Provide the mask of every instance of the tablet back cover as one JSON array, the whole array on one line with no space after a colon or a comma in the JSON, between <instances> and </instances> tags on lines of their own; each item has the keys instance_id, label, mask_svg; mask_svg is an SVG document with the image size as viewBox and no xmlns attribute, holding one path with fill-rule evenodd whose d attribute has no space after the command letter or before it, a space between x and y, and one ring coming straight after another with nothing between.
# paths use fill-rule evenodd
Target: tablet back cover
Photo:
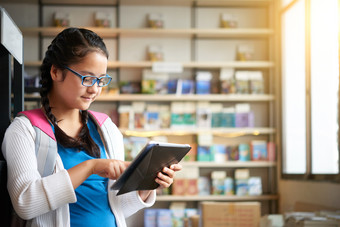
<instances>
[{"instance_id":1,"label":"tablet back cover","mask_svg":"<svg viewBox=\"0 0 340 227\"><path fill-rule=\"evenodd\" d=\"M130 165L111 187L110 189L119 190L118 195L137 190L151 190L156 189L159 185L155 181L158 172L160 172L164 167L168 167L173 164L179 162L188 152L192 148L188 145L177 144L167 143L158 143L152 141L150 144L146 145L139 155L134 159Z\"/></svg>"}]
</instances>

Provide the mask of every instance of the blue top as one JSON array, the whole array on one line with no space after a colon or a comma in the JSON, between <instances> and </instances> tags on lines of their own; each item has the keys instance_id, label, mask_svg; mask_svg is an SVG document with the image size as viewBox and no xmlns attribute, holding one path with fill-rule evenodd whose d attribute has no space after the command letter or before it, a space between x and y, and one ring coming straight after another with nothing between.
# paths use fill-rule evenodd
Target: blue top
<instances>
[{"instance_id":1,"label":"blue top","mask_svg":"<svg viewBox=\"0 0 340 227\"><path fill-rule=\"evenodd\" d=\"M71 227L77 226L86 227L95 226L116 227L116 222L115 217L111 210L108 199L108 194L107 189L108 179L95 174L93 174L84 181L75 191L78 202L69 204ZM89 155L83 150L79 151L75 148L66 148L58 143L58 152L62 160L65 169L71 168L80 163L90 159L96 159ZM101 153L101 158L105 159L106 155L104 146L95 124L89 117L88 126L90 134L94 141L99 146Z\"/></svg>"}]
</instances>

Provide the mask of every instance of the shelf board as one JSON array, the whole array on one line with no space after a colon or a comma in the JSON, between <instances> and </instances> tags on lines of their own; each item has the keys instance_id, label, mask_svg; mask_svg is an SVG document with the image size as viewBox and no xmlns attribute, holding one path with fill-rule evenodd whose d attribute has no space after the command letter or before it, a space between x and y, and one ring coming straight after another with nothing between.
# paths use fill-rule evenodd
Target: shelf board
<instances>
[{"instance_id":1,"label":"shelf board","mask_svg":"<svg viewBox=\"0 0 340 227\"><path fill-rule=\"evenodd\" d=\"M235 161L215 162L210 162L190 161L192 162L186 161L182 161L181 164L184 167L182 168L189 167L209 168L238 168L242 167L247 168L260 168L271 167L275 167L277 166L276 162L268 161Z\"/></svg>"},{"instance_id":2,"label":"shelf board","mask_svg":"<svg viewBox=\"0 0 340 227\"><path fill-rule=\"evenodd\" d=\"M35 35L41 34L43 36L50 37L54 37L59 33L67 27L21 27L20 29L22 32L24 36ZM91 27L83 27L95 32L104 38L113 38L117 37L119 33L119 29L115 28L111 28Z\"/></svg>"},{"instance_id":3,"label":"shelf board","mask_svg":"<svg viewBox=\"0 0 340 227\"><path fill-rule=\"evenodd\" d=\"M175 101L217 101L226 102L224 101L233 102L244 102L242 101L253 102L272 101L275 99L273 95L261 94L212 94L208 95L190 94L185 95L163 94L125 94L109 95L103 94L96 99L98 101L158 101L170 101L168 102Z\"/></svg>"},{"instance_id":4,"label":"shelf board","mask_svg":"<svg viewBox=\"0 0 340 227\"><path fill-rule=\"evenodd\" d=\"M213 7L226 6L224 7L231 6L248 6L246 7L253 6L267 6L275 0L194 0L195 4L198 6L208 6Z\"/></svg>"},{"instance_id":5,"label":"shelf board","mask_svg":"<svg viewBox=\"0 0 340 227\"><path fill-rule=\"evenodd\" d=\"M41 0L41 3L44 4L49 4L66 5L108 5L113 6L117 5L117 0L99 0L95 1L91 0Z\"/></svg>"},{"instance_id":6,"label":"shelf board","mask_svg":"<svg viewBox=\"0 0 340 227\"><path fill-rule=\"evenodd\" d=\"M252 68L261 69L270 68L274 67L274 63L269 61L231 61L227 62L183 62L182 64L184 68L210 69L231 68ZM149 61L123 62L125 61L109 61L108 64L108 68L110 69L121 68L151 68L153 64L153 62ZM29 62L25 62L25 66L30 67L38 67L41 65L42 61L27 61Z\"/></svg>"},{"instance_id":7,"label":"shelf board","mask_svg":"<svg viewBox=\"0 0 340 227\"><path fill-rule=\"evenodd\" d=\"M193 127L195 128L175 129L171 128L165 129L152 130L140 129L125 129L121 128L120 131L126 136L146 137L161 136L181 136L190 135L205 134L210 133L216 136L229 137L231 138L249 135L256 135L269 134L273 134L277 131L273 128L258 127L254 128L199 128Z\"/></svg>"},{"instance_id":8,"label":"shelf board","mask_svg":"<svg viewBox=\"0 0 340 227\"><path fill-rule=\"evenodd\" d=\"M199 38L233 38L237 37L241 38L258 37L265 37L273 34L275 32L271 29L263 28L235 28L223 29L219 28L213 29L201 29L197 28L179 29L165 29L139 28L135 29L117 28L84 27L97 33L101 36L105 38L114 38L119 35L128 36L134 36L139 37L143 36L172 37L190 37L195 36ZM54 37L66 27L22 27L20 29L24 35L32 35L41 33L43 36Z\"/></svg>"},{"instance_id":9,"label":"shelf board","mask_svg":"<svg viewBox=\"0 0 340 227\"><path fill-rule=\"evenodd\" d=\"M156 201L170 201L168 202L177 201L263 201L274 200L278 200L279 196L270 194L269 195L249 196L241 196L233 195L229 196L223 195L217 195L197 196L185 196L165 195L158 195Z\"/></svg>"},{"instance_id":10,"label":"shelf board","mask_svg":"<svg viewBox=\"0 0 340 227\"><path fill-rule=\"evenodd\" d=\"M269 61L227 61L225 62L183 62L182 64L184 68L199 68L210 69L229 68L270 68L274 67L274 63ZM141 68L152 67L153 62L149 61L131 62L126 62L122 61L118 63L118 67L123 68Z\"/></svg>"}]
</instances>

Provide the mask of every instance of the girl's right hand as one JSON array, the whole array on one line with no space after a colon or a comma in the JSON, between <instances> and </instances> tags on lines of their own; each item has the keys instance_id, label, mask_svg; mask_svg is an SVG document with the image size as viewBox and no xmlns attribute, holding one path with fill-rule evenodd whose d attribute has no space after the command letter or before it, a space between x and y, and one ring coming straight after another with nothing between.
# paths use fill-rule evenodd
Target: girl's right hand
<instances>
[{"instance_id":1,"label":"girl's right hand","mask_svg":"<svg viewBox=\"0 0 340 227\"><path fill-rule=\"evenodd\" d=\"M123 161L112 159L92 159L91 161L93 166L92 169L92 174L96 174L102 177L112 179L117 179L130 164L130 162Z\"/></svg>"}]
</instances>

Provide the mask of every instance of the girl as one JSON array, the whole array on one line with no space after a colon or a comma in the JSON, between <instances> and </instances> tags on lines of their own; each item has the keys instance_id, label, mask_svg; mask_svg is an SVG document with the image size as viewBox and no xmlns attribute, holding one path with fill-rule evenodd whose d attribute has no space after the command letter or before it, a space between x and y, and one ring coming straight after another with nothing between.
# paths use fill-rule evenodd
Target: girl
<instances>
[{"instance_id":1,"label":"girl","mask_svg":"<svg viewBox=\"0 0 340 227\"><path fill-rule=\"evenodd\" d=\"M46 52L41 68L41 88L40 92L42 109L28 112L44 116L54 133L57 144L57 153L53 173L45 175L38 171L41 165L37 160L37 140L41 144L47 141L39 141L37 138L40 131L36 131L31 120L24 116L17 116L7 130L2 146L2 150L8 166L8 188L14 209L21 218L27 220L26 225L35 226L126 226L125 218L143 208L152 206L155 201L155 191L139 191L116 196L116 192L109 189L115 179L119 177L129 164L123 161L124 157L124 149L122 136L118 129L107 116L99 113L89 113L88 109L92 103L101 92L102 88L110 83L111 77L106 74L108 57L108 52L102 39L95 33L85 29L69 28L64 30L54 39ZM174 173L182 168L180 164L174 164L169 168L165 168L159 172L155 181L162 187L169 187L173 181Z\"/></svg>"}]
</instances>

